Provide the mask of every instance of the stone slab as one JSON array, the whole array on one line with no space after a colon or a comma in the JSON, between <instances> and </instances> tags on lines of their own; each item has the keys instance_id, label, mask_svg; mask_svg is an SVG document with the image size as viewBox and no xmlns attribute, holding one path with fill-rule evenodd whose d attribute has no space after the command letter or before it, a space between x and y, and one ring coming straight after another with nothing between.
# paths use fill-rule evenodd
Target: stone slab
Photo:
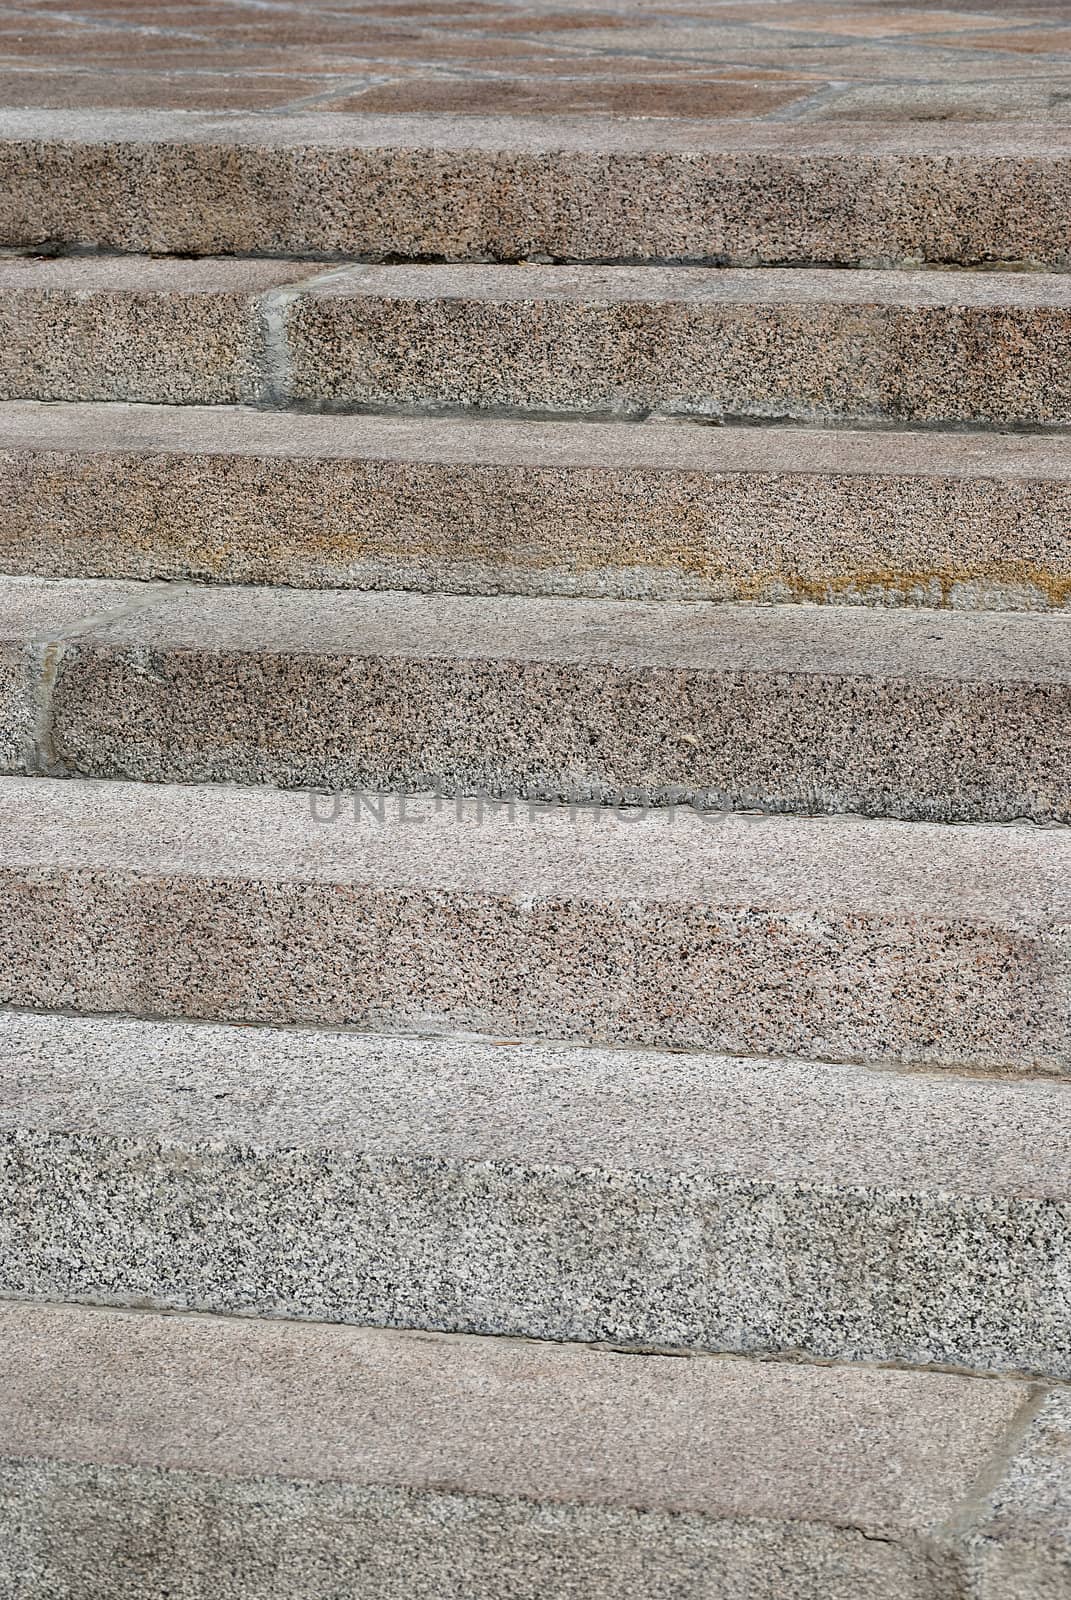
<instances>
[{"instance_id":1,"label":"stone slab","mask_svg":"<svg viewBox=\"0 0 1071 1600\"><path fill-rule=\"evenodd\" d=\"M0 784L0 1004L240 1021L350 1023L388 1030L565 1038L838 1060L870 1060L1059 1074L1067 1071L1071 838L1067 830L780 817L707 819L689 810L636 815L604 808L502 807L385 796L378 805L276 790L6 778Z\"/></svg>"},{"instance_id":2,"label":"stone slab","mask_svg":"<svg viewBox=\"0 0 1071 1600\"><path fill-rule=\"evenodd\" d=\"M257 296L291 280L293 263L223 260L207 262L142 258L75 257L56 261L0 257L0 396L10 398L156 401L169 404L236 402L254 395L262 362L263 329L257 311Z\"/></svg>"},{"instance_id":3,"label":"stone slab","mask_svg":"<svg viewBox=\"0 0 1071 1600\"><path fill-rule=\"evenodd\" d=\"M153 586L96 582L86 588L30 578L13 582L0 580L0 765L5 771L32 772L40 770L50 743L50 717L48 709L64 638L77 627L99 625L105 617L147 600Z\"/></svg>"},{"instance_id":4,"label":"stone slab","mask_svg":"<svg viewBox=\"0 0 1071 1600\"><path fill-rule=\"evenodd\" d=\"M866 272L665 267L340 267L316 272L313 263L216 258L188 261L133 257L0 258L0 399L18 399L257 404L315 410L456 411L631 418L655 415L774 420L1071 425L1071 278L1053 273Z\"/></svg>"},{"instance_id":5,"label":"stone slab","mask_svg":"<svg viewBox=\"0 0 1071 1600\"><path fill-rule=\"evenodd\" d=\"M993 1488L971 1542L980 1600L1054 1600L1071 1589L1071 1394L1064 1388L1036 1400L1032 1415L1020 1421L1016 1448L1003 1475Z\"/></svg>"},{"instance_id":6,"label":"stone slab","mask_svg":"<svg viewBox=\"0 0 1071 1600\"><path fill-rule=\"evenodd\" d=\"M1071 1378L1071 1088L1048 1080L988 1081L931 1073L643 1051L3 1013L0 1017L0 1294L619 1344L1012 1370Z\"/></svg>"},{"instance_id":7,"label":"stone slab","mask_svg":"<svg viewBox=\"0 0 1071 1600\"><path fill-rule=\"evenodd\" d=\"M48 753L36 770L143 781L260 783L317 789L434 790L449 794L796 812L847 812L941 821L1071 821L1071 619L1065 616L797 606L771 607L157 585L126 614L100 613L96 581L51 586L81 592L85 627L56 646L47 683L33 684L28 698L46 697ZM46 585L15 577L0 581L0 613L30 586L36 596Z\"/></svg>"},{"instance_id":8,"label":"stone slab","mask_svg":"<svg viewBox=\"0 0 1071 1600\"><path fill-rule=\"evenodd\" d=\"M642 418L648 414L736 419L1067 425L1071 417L1071 278L1058 274L703 269L682 267L527 267L364 267L340 273L284 307L288 367L280 392L298 406Z\"/></svg>"},{"instance_id":9,"label":"stone slab","mask_svg":"<svg viewBox=\"0 0 1071 1600\"><path fill-rule=\"evenodd\" d=\"M312 257L608 260L862 264L1024 262L1062 266L1071 261L1071 132L1058 126L853 123L850 138L820 125L641 117L303 114L279 118L227 112L10 110L0 112L0 243L21 248L62 245L151 253L299 255ZM786 98L770 83L768 98Z\"/></svg>"},{"instance_id":10,"label":"stone slab","mask_svg":"<svg viewBox=\"0 0 1071 1600\"><path fill-rule=\"evenodd\" d=\"M942 1600L967 1595L962 1541L946 1531L1029 1402L1026 1385L937 1374L613 1355L575 1348L259 1322L237 1322L11 1304L0 1309L4 1445L0 1481L1 1562L29 1600L63 1591L75 1600L171 1594L177 1570L191 1600L221 1592L245 1600L279 1585L310 1600L340 1593L366 1597L556 1597L578 1592L621 1600L726 1600L735 1595L797 1600Z\"/></svg>"},{"instance_id":11,"label":"stone slab","mask_svg":"<svg viewBox=\"0 0 1071 1600\"><path fill-rule=\"evenodd\" d=\"M1071 458L1062 439L1042 435L674 426L627 426L368 416L287 415L251 409L28 402L0 404L0 562L6 572L48 576L158 578L318 587L559 594L654 599L830 602L1043 610L1071 608Z\"/></svg>"}]
</instances>

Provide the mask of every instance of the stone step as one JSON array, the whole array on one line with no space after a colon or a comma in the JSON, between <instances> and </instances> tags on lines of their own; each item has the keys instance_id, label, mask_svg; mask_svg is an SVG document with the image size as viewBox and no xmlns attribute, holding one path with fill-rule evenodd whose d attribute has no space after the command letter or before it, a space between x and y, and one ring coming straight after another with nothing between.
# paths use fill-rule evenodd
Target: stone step
<instances>
[{"instance_id":1,"label":"stone step","mask_svg":"<svg viewBox=\"0 0 1071 1600\"><path fill-rule=\"evenodd\" d=\"M585 1047L5 1013L0 1019L0 1295L621 1344L1009 1370L1071 1379L1071 1086L1041 1079L991 1081L914 1071Z\"/></svg>"},{"instance_id":2,"label":"stone step","mask_svg":"<svg viewBox=\"0 0 1071 1600\"><path fill-rule=\"evenodd\" d=\"M424 790L492 797L870 815L941 821L1071 821L1071 617L1030 614L655 602L322 591L0 578L0 752L9 770L158 782L225 782L319 789Z\"/></svg>"},{"instance_id":3,"label":"stone step","mask_svg":"<svg viewBox=\"0 0 1071 1600\"><path fill-rule=\"evenodd\" d=\"M1066 128L1022 125L907 125L853 123L850 128L641 118L303 115L267 118L239 114L5 109L0 116L0 244L19 247L75 246L139 252L517 260L537 256L578 260L837 263L1021 261L1065 265L1071 262L1071 135Z\"/></svg>"},{"instance_id":4,"label":"stone step","mask_svg":"<svg viewBox=\"0 0 1071 1600\"><path fill-rule=\"evenodd\" d=\"M746 816L710 820L685 809L636 815L607 808L499 807L392 796L377 803L275 790L14 778L0 780L0 1005L240 1021L358 1024L386 1030L547 1037L825 1059L1064 1074L1071 1063L1067 997L1071 980L1071 831L1054 829Z\"/></svg>"},{"instance_id":5,"label":"stone step","mask_svg":"<svg viewBox=\"0 0 1071 1600\"><path fill-rule=\"evenodd\" d=\"M319 267L296 261L109 257L50 259L0 258L0 399L91 400L210 404L243 402L313 409L453 411L632 418L653 414L716 419L1071 425L1071 276L1044 273L854 272L832 270L497 266Z\"/></svg>"},{"instance_id":6,"label":"stone step","mask_svg":"<svg viewBox=\"0 0 1071 1600\"><path fill-rule=\"evenodd\" d=\"M252 409L27 402L0 404L0 571L51 576L186 579L313 586L589 595L625 598L848 602L989 608L1071 608L1071 458L1062 439L1023 434L860 431L770 427L723 428L280 414Z\"/></svg>"},{"instance_id":7,"label":"stone step","mask_svg":"<svg viewBox=\"0 0 1071 1600\"><path fill-rule=\"evenodd\" d=\"M0 1305L0 1587L23 1600L174 1596L246 1600L284 1592L313 1600L563 1600L581 1594L597 1600L860 1600L1046 1600L1068 1592L1071 1406L1067 1390L945 1373L623 1354L574 1346L40 1305Z\"/></svg>"}]
</instances>

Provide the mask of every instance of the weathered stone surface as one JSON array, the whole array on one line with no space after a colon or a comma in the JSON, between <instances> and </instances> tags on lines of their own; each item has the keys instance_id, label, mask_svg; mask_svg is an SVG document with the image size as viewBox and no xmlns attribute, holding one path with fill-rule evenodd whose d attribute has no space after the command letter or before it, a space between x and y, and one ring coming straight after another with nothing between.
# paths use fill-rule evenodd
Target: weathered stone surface
<instances>
[{"instance_id":1,"label":"weathered stone surface","mask_svg":"<svg viewBox=\"0 0 1071 1600\"><path fill-rule=\"evenodd\" d=\"M73 585L33 579L0 580L0 766L6 772L43 772L51 762L51 722L49 706L64 639L81 624L88 628L99 627L105 618L146 602L157 592L152 586L95 582L88 585Z\"/></svg>"},{"instance_id":2,"label":"weathered stone surface","mask_svg":"<svg viewBox=\"0 0 1071 1600\"><path fill-rule=\"evenodd\" d=\"M288 398L300 405L616 416L668 415L808 420L866 418L923 422L1071 423L1071 279L1059 274L862 272L604 267L358 267L322 283L288 305Z\"/></svg>"},{"instance_id":3,"label":"weathered stone surface","mask_svg":"<svg viewBox=\"0 0 1071 1600\"><path fill-rule=\"evenodd\" d=\"M139 252L517 260L541 256L571 260L697 260L721 264L1029 261L1065 266L1071 259L1071 134L1058 127L853 124L851 135L814 125L659 118L292 115L284 120L215 112L7 111L0 113L0 243L11 246L80 245Z\"/></svg>"},{"instance_id":4,"label":"weathered stone surface","mask_svg":"<svg viewBox=\"0 0 1071 1600\"><path fill-rule=\"evenodd\" d=\"M360 416L285 416L251 409L10 402L0 407L0 561L7 572L76 577L170 578L311 586L692 599L1054 609L1071 607L1071 463L1062 439L1015 434L631 426Z\"/></svg>"},{"instance_id":5,"label":"weathered stone surface","mask_svg":"<svg viewBox=\"0 0 1071 1600\"><path fill-rule=\"evenodd\" d=\"M1071 1591L1071 1393L1063 1389L1038 1399L1030 1418L1021 1420L1010 1462L992 1491L971 1540L979 1600L1056 1600Z\"/></svg>"},{"instance_id":6,"label":"weathered stone surface","mask_svg":"<svg viewBox=\"0 0 1071 1600\"><path fill-rule=\"evenodd\" d=\"M1071 628L1065 616L876 611L855 607L771 607L161 586L132 612L97 622L97 582L53 586L82 593L86 626L55 655L46 685L49 755L39 770L153 781L268 783L289 787L386 789L653 805L682 802L713 808L865 814L946 821L1071 820ZM0 587L20 595L37 580L7 579Z\"/></svg>"},{"instance_id":7,"label":"weathered stone surface","mask_svg":"<svg viewBox=\"0 0 1071 1600\"><path fill-rule=\"evenodd\" d=\"M282 791L6 778L0 785L0 1004L247 1021L358 1023L382 1029L586 1039L837 1060L878 1060L1063 1073L1071 1063L1068 1021L1071 836L1066 830L787 818L705 820L683 809L635 820L613 810L498 808L386 797L380 809Z\"/></svg>"},{"instance_id":8,"label":"weathered stone surface","mask_svg":"<svg viewBox=\"0 0 1071 1600\"><path fill-rule=\"evenodd\" d=\"M256 309L257 295L290 281L295 264L264 261L173 261L144 258L74 258L51 261L11 257L0 259L0 395L4 398L123 400L187 403L233 403L252 395L262 363L260 348L263 336Z\"/></svg>"},{"instance_id":9,"label":"weathered stone surface","mask_svg":"<svg viewBox=\"0 0 1071 1600\"><path fill-rule=\"evenodd\" d=\"M585 1341L1010 1369L1071 1378L1071 1092L1062 1084L622 1050L10 1014L0 1015L0 1294L46 1300L77 1300Z\"/></svg>"},{"instance_id":10,"label":"weathered stone surface","mask_svg":"<svg viewBox=\"0 0 1071 1600\"><path fill-rule=\"evenodd\" d=\"M261 1322L230 1322L66 1308L0 1307L3 1424L0 1469L0 1581L29 1600L62 1593L74 1600L153 1600L173 1593L176 1572L191 1600L218 1594L248 1600L276 1587L315 1600L345 1592L358 1597L545 1600L582 1592L607 1600L727 1600L742 1593L759 1600L956 1600L966 1595L963 1540L947 1530L1030 1396L1026 1385L937 1374L616 1355L583 1349Z\"/></svg>"},{"instance_id":11,"label":"weathered stone surface","mask_svg":"<svg viewBox=\"0 0 1071 1600\"><path fill-rule=\"evenodd\" d=\"M129 0L86 0L73 12L69 0L32 0L0 25L3 101L16 106L259 108L272 112L272 125L317 106L336 109L476 113L572 111L587 116L837 118L842 107L896 123L961 116L1066 123L1071 99L1071 32L1060 0L1021 0L1011 8L969 0L902 0L895 6L867 0L819 6L775 0L659 0L658 6L590 0L564 7L559 0L528 0L522 5L435 4L433 0L394 0L374 14L365 5L310 8L300 0L241 6L200 3L178 15Z\"/></svg>"},{"instance_id":12,"label":"weathered stone surface","mask_svg":"<svg viewBox=\"0 0 1071 1600\"><path fill-rule=\"evenodd\" d=\"M747 270L670 267L341 267L317 271L313 262L76 257L53 261L0 259L0 398L224 404L251 398L266 406L641 417L648 414L716 418L885 421L1071 424L1071 279L1062 274Z\"/></svg>"}]
</instances>

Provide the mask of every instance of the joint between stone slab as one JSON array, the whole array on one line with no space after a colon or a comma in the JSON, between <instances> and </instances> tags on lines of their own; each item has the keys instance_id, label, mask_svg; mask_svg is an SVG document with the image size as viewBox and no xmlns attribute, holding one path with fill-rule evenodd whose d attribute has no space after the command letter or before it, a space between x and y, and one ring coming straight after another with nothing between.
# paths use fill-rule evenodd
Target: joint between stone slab
<instances>
[{"instance_id":1,"label":"joint between stone slab","mask_svg":"<svg viewBox=\"0 0 1071 1600\"><path fill-rule=\"evenodd\" d=\"M109 626L135 614L149 609L178 586L154 584L145 586L144 592L133 595L122 605L102 608L55 632L51 638L34 642L30 647L33 660L31 732L23 756L25 770L30 776L56 777L73 775L65 761L58 756L55 743L54 697L68 646L78 643L85 635L106 632Z\"/></svg>"},{"instance_id":2,"label":"joint between stone slab","mask_svg":"<svg viewBox=\"0 0 1071 1600\"><path fill-rule=\"evenodd\" d=\"M993 1495L1002 1483L1033 1423L1052 1393L1061 1387L1042 1380L1028 1383L1029 1392L1009 1421L985 1463L958 1506L936 1532L938 1538L961 1545L977 1527L988 1509Z\"/></svg>"},{"instance_id":3,"label":"joint between stone slab","mask_svg":"<svg viewBox=\"0 0 1071 1600\"><path fill-rule=\"evenodd\" d=\"M359 276L368 270L367 265L348 263L313 272L307 277L276 287L255 298L253 305L254 329L254 368L249 392L243 401L261 409L289 409L293 403L292 364L289 337L289 316L291 308L306 292L349 275Z\"/></svg>"}]
</instances>

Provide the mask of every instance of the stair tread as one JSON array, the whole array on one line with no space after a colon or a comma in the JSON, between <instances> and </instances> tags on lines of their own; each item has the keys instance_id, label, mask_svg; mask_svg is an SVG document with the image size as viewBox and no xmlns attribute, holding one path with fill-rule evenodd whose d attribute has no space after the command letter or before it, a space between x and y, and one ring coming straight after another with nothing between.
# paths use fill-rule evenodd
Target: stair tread
<instances>
[{"instance_id":1,"label":"stair tread","mask_svg":"<svg viewBox=\"0 0 1071 1600\"><path fill-rule=\"evenodd\" d=\"M252 586L118 583L102 580L42 579L0 576L0 643L15 645L59 637L112 652L126 647L189 651L399 658L439 661L536 662L691 668L708 672L903 678L929 682L1064 683L1071 681L1071 617L1020 612L963 613L915 608L896 610L829 605L821 607L655 602L549 597L448 595Z\"/></svg>"},{"instance_id":2,"label":"stair tread","mask_svg":"<svg viewBox=\"0 0 1071 1600\"><path fill-rule=\"evenodd\" d=\"M338 1030L257 1028L4 1012L0 1016L0 1216L21 1216L0 1262L0 1295L318 1318L330 1321L745 1353L759 1351L1071 1377L1071 1321L1063 1282L1071 1247L1071 1089L1053 1081L980 1079L927 1072L492 1039L395 1037Z\"/></svg>"},{"instance_id":3,"label":"stair tread","mask_svg":"<svg viewBox=\"0 0 1071 1600\"><path fill-rule=\"evenodd\" d=\"M432 789L460 793L782 811L845 812L944 821L1071 820L1071 630L1068 615L662 602L113 583L0 578L0 657L7 667L0 693L0 760L8 770L178 781L277 783L289 787Z\"/></svg>"},{"instance_id":4,"label":"stair tread","mask_svg":"<svg viewBox=\"0 0 1071 1600\"><path fill-rule=\"evenodd\" d=\"M632 417L650 414L695 417L1067 426L1071 421L1065 350L1071 338L1071 278L1057 273L721 269L661 267L423 266L320 268L307 261L79 256L46 260L0 257L0 398L228 404L253 401L271 407Z\"/></svg>"},{"instance_id":5,"label":"stair tread","mask_svg":"<svg viewBox=\"0 0 1071 1600\"><path fill-rule=\"evenodd\" d=\"M0 1012L0 1126L6 1130L130 1139L189 1149L219 1144L257 1152L316 1151L599 1170L621 1174L668 1173L748 1178L788 1190L800 1185L1033 1198L1071 1199L1071 1088L1049 1079L989 1079L861 1066L522 1041L379 1035L342 1030L246 1028L214 1024Z\"/></svg>"},{"instance_id":6,"label":"stair tread","mask_svg":"<svg viewBox=\"0 0 1071 1600\"><path fill-rule=\"evenodd\" d=\"M442 150L528 151L538 154L591 151L773 152L787 157L817 153L860 166L863 158L893 154L946 156L1071 157L1071 129L1060 124L1021 120L933 122L852 121L849 126L814 123L766 123L750 118L711 119L580 114L369 114L322 111L289 112L282 120L222 109L205 112L147 108L32 108L0 106L0 142L51 139L73 144L155 143L254 146L282 150L307 147Z\"/></svg>"},{"instance_id":7,"label":"stair tread","mask_svg":"<svg viewBox=\"0 0 1071 1600\"><path fill-rule=\"evenodd\" d=\"M1058 532L1071 515L1071 456L1063 439L1044 434L575 423L268 412L251 408L13 401L0 403L0 567L10 573L93 578L183 579L438 592L560 594L660 600L773 601L1050 610L1071 607L1071 559Z\"/></svg>"},{"instance_id":8,"label":"stair tread","mask_svg":"<svg viewBox=\"0 0 1071 1600\"><path fill-rule=\"evenodd\" d=\"M850 904L860 911L982 917L993 925L1051 927L1071 911L1071 830L1012 826L914 824L840 816L740 815L708 820L685 808L617 822L600 807L541 806L532 825L486 803L388 795L387 826L366 805L330 824L316 820L307 793L217 785L136 784L99 780L68 782L15 776L0 780L0 828L7 868L64 867L270 876L278 881L453 887L506 895L585 896L678 903L731 903L740 898L768 908L790 901L801 909ZM416 820L409 833L388 824L400 801Z\"/></svg>"},{"instance_id":9,"label":"stair tread","mask_svg":"<svg viewBox=\"0 0 1071 1600\"><path fill-rule=\"evenodd\" d=\"M344 458L445 464L679 470L713 474L759 474L968 478L1071 480L1071 455L1062 436L1009 432L828 428L797 426L725 427L581 422L362 414L282 414L250 407L13 400L0 403L0 453L38 451L88 453L120 451L129 456L233 454L328 461Z\"/></svg>"},{"instance_id":10,"label":"stair tread","mask_svg":"<svg viewBox=\"0 0 1071 1600\"><path fill-rule=\"evenodd\" d=\"M602 807L500 807L394 796L372 805L269 789L8 778L0 781L0 1002L20 1006L274 1022L358 1023L396 1031L480 1031L847 1060L867 1059L1060 1073L1068 1070L1066 925L1071 908L1071 831L1055 829L738 816L712 822L684 809L631 821Z\"/></svg>"},{"instance_id":11,"label":"stair tread","mask_svg":"<svg viewBox=\"0 0 1071 1600\"><path fill-rule=\"evenodd\" d=\"M612 1572L621 1594L656 1560L659 1577L683 1593L712 1573L746 1581L749 1594L783 1593L786 1582L845 1600L855 1593L926 1598L945 1592L969 1550L1001 1551L1026 1537L1056 1571L1067 1539L1058 1517L1066 1490L1065 1450L1044 1445L1068 1412L1062 1391L1035 1399L1027 1385L931 1373L619 1355L576 1348L253 1321L216 1321L141 1313L8 1304L0 1307L0 1356L4 1369L4 1548L12 1565L31 1548L47 1574L52 1560L91 1559L116 1514L148 1516L153 1542L126 1554L146 1580L158 1582L180 1548L185 1579L226 1566L243 1576L269 1558L273 1575L310 1575L326 1557L335 1587L375 1559L389 1560L391 1593L492 1594L558 1593L557 1583ZM171 1510L167 1522L152 1514L163 1497Z\"/></svg>"},{"instance_id":12,"label":"stair tread","mask_svg":"<svg viewBox=\"0 0 1071 1600\"><path fill-rule=\"evenodd\" d=\"M1065 129L1038 125L851 123L849 127L669 118L410 116L292 113L281 119L222 113L4 110L0 124L5 203L0 210L0 242L10 245L63 242L109 248L200 253L265 250L280 253L519 258L788 261L1068 261L1069 141Z\"/></svg>"}]
</instances>

